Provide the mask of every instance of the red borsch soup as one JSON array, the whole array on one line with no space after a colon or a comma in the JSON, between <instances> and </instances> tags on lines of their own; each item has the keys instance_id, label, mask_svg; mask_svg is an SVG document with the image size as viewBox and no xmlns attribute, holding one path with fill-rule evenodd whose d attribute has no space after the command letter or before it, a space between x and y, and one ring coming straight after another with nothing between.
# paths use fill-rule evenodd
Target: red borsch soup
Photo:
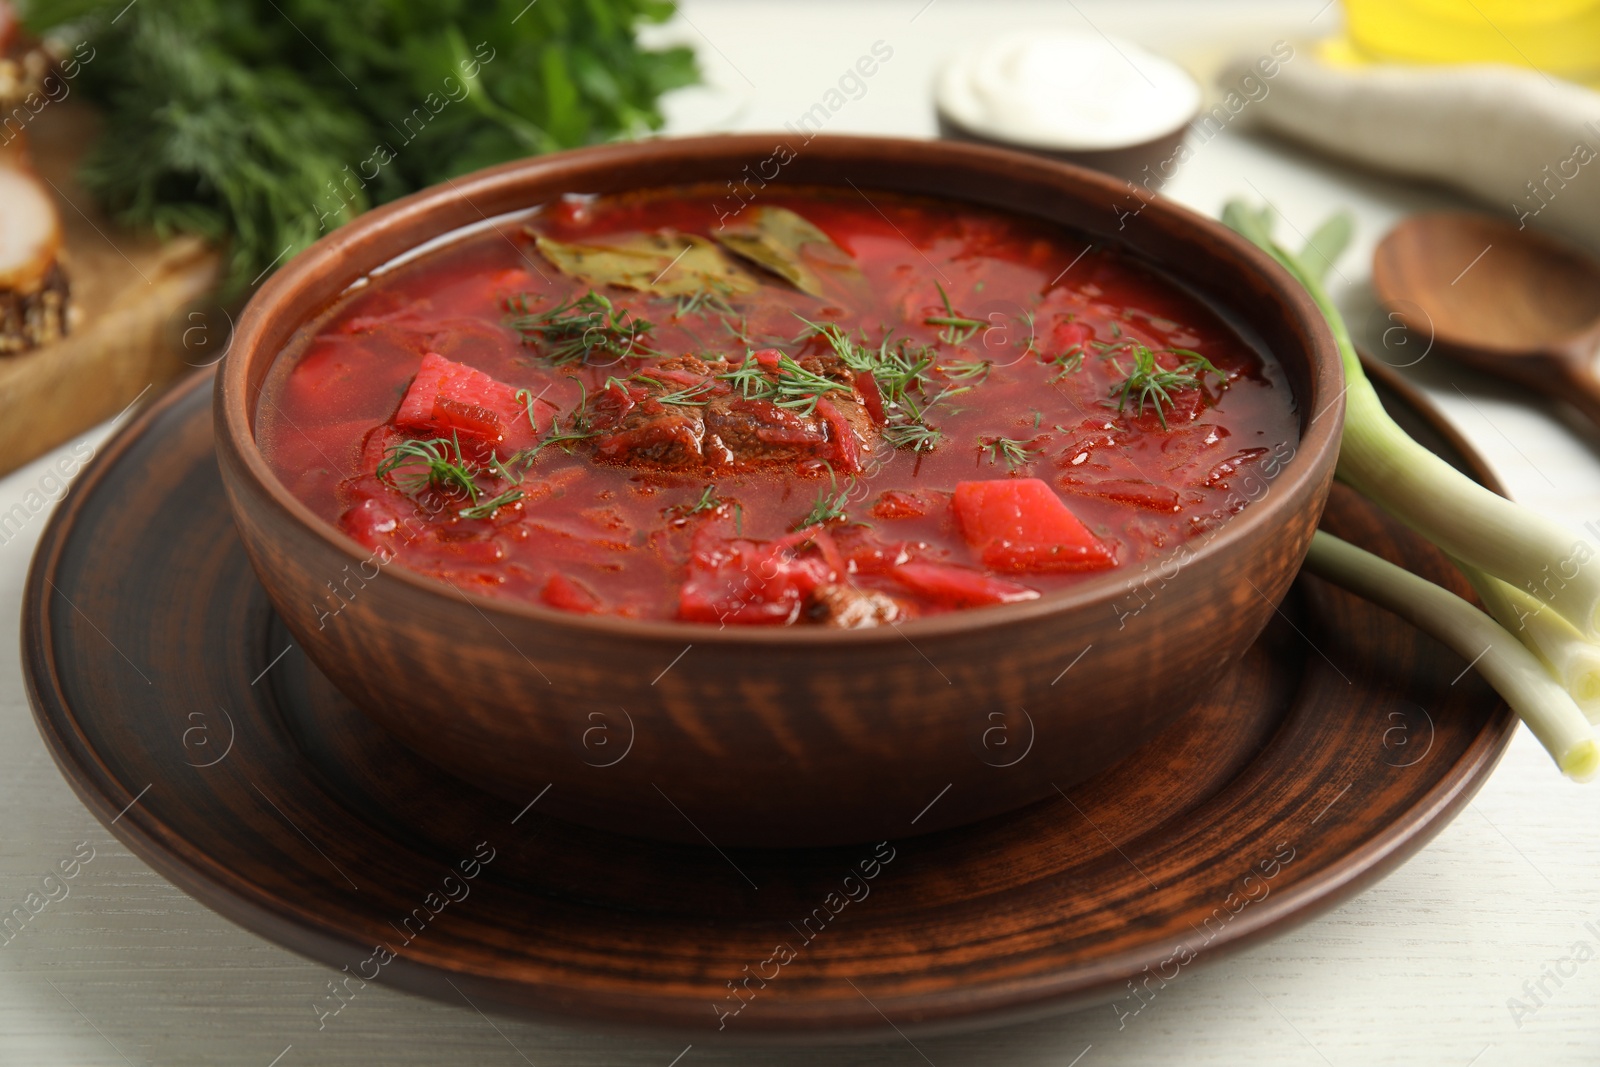
<instances>
[{"instance_id":1,"label":"red borsch soup","mask_svg":"<svg viewBox=\"0 0 1600 1067\"><path fill-rule=\"evenodd\" d=\"M400 565L468 590L579 612L716 624L881 625L962 608L1027 600L1112 569L1135 567L1227 522L1292 452L1299 423L1281 368L1245 343L1203 304L1139 262L1037 221L971 205L849 190L794 189L728 216L711 188L684 187L605 197L571 196L411 258L356 287L276 364L258 412L258 439L279 477L301 501L373 552L374 565Z\"/></svg>"}]
</instances>

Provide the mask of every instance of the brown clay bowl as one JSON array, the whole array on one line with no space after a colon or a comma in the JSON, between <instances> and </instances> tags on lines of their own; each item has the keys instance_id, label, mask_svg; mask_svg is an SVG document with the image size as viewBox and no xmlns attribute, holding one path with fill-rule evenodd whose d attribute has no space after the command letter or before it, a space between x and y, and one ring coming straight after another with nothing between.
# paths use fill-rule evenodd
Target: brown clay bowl
<instances>
[{"instance_id":1,"label":"brown clay bowl","mask_svg":"<svg viewBox=\"0 0 1600 1067\"><path fill-rule=\"evenodd\" d=\"M1034 215L1125 247L1205 299L1285 367L1302 425L1297 452L1272 479L1242 490L1255 501L1210 539L1176 558L1105 574L1032 602L960 612L870 631L744 628L578 616L534 605L471 596L395 565L383 568L336 617L318 622L328 585L354 572L370 555L285 491L259 451L252 430L268 367L304 326L371 270L436 236L561 194L731 180L774 154L775 134L610 145L521 161L469 175L373 211L322 240L283 267L248 303L215 390L218 460L242 541L269 596L307 656L366 713L413 749L461 778L548 813L607 830L727 846L805 846L879 840L964 824L1036 801L1104 769L1152 737L1203 694L1255 639L1294 578L1326 501L1341 428L1339 356L1323 320L1302 290L1262 253L1220 225L1156 198L1130 219L1124 184L1103 175L1006 151L950 143L820 136L798 147L781 180L938 196Z\"/></svg>"}]
</instances>

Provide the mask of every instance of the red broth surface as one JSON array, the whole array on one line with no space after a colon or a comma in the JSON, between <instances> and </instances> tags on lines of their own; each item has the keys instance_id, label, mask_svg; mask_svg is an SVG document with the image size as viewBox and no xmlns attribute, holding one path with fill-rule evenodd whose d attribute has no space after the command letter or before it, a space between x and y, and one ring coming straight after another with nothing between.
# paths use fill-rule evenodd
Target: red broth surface
<instances>
[{"instance_id":1,"label":"red broth surface","mask_svg":"<svg viewBox=\"0 0 1600 1067\"><path fill-rule=\"evenodd\" d=\"M715 189L677 188L604 198L569 196L495 229L469 235L370 278L278 360L259 409L257 439L288 490L375 555L464 589L584 612L711 623L870 625L1046 594L1112 568L1130 568L1218 527L1254 497L1240 483L1273 475L1299 437L1293 398L1280 367L1247 345L1202 303L1136 261L1038 221L972 206L882 194L803 189L764 195L762 207L789 209L821 230L841 250L816 297L745 259L729 257L748 292L669 296L574 278L538 249L535 237L601 246L646 233L719 235ZM515 314L542 316L594 290L613 305L578 342L618 338L575 361L553 340L514 328ZM924 365L898 404L882 373L862 379L805 322L839 327L848 343ZM469 474L471 490L396 452L407 441L422 441ZM772 390L788 367L810 367L833 385L777 405ZM1126 386L1144 348L1152 374L1171 371L1164 397ZM885 438L895 422L911 434Z\"/></svg>"}]
</instances>

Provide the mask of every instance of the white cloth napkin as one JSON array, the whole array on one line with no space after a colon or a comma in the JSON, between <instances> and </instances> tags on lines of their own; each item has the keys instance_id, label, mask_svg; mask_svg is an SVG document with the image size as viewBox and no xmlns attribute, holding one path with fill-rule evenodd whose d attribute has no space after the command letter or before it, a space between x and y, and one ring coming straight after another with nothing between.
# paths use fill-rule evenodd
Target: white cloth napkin
<instances>
[{"instance_id":1,"label":"white cloth napkin","mask_svg":"<svg viewBox=\"0 0 1600 1067\"><path fill-rule=\"evenodd\" d=\"M1328 65L1304 50L1282 68L1268 95L1246 108L1242 118L1336 156L1399 175L1435 180L1476 196L1521 225L1553 230L1600 250L1600 93L1529 70L1504 66L1380 66L1352 69ZM1220 83L1230 88L1253 69L1253 61L1238 60L1223 72Z\"/></svg>"}]
</instances>

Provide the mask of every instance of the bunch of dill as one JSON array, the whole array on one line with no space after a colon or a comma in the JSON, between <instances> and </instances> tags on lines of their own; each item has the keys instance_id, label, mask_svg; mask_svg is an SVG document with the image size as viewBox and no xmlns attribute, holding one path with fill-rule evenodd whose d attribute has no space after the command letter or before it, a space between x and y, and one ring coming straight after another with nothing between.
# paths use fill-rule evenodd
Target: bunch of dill
<instances>
[{"instance_id":1,"label":"bunch of dill","mask_svg":"<svg viewBox=\"0 0 1600 1067\"><path fill-rule=\"evenodd\" d=\"M227 288L236 293L327 231L371 206L479 167L521 156L630 136L660 126L659 94L698 79L688 49L645 50L636 39L639 23L664 21L674 11L670 0L137 0L31 0L22 11L32 32L93 46L74 86L98 104L105 123L84 164L85 185L121 223L204 236L229 249Z\"/></svg>"}]
</instances>

